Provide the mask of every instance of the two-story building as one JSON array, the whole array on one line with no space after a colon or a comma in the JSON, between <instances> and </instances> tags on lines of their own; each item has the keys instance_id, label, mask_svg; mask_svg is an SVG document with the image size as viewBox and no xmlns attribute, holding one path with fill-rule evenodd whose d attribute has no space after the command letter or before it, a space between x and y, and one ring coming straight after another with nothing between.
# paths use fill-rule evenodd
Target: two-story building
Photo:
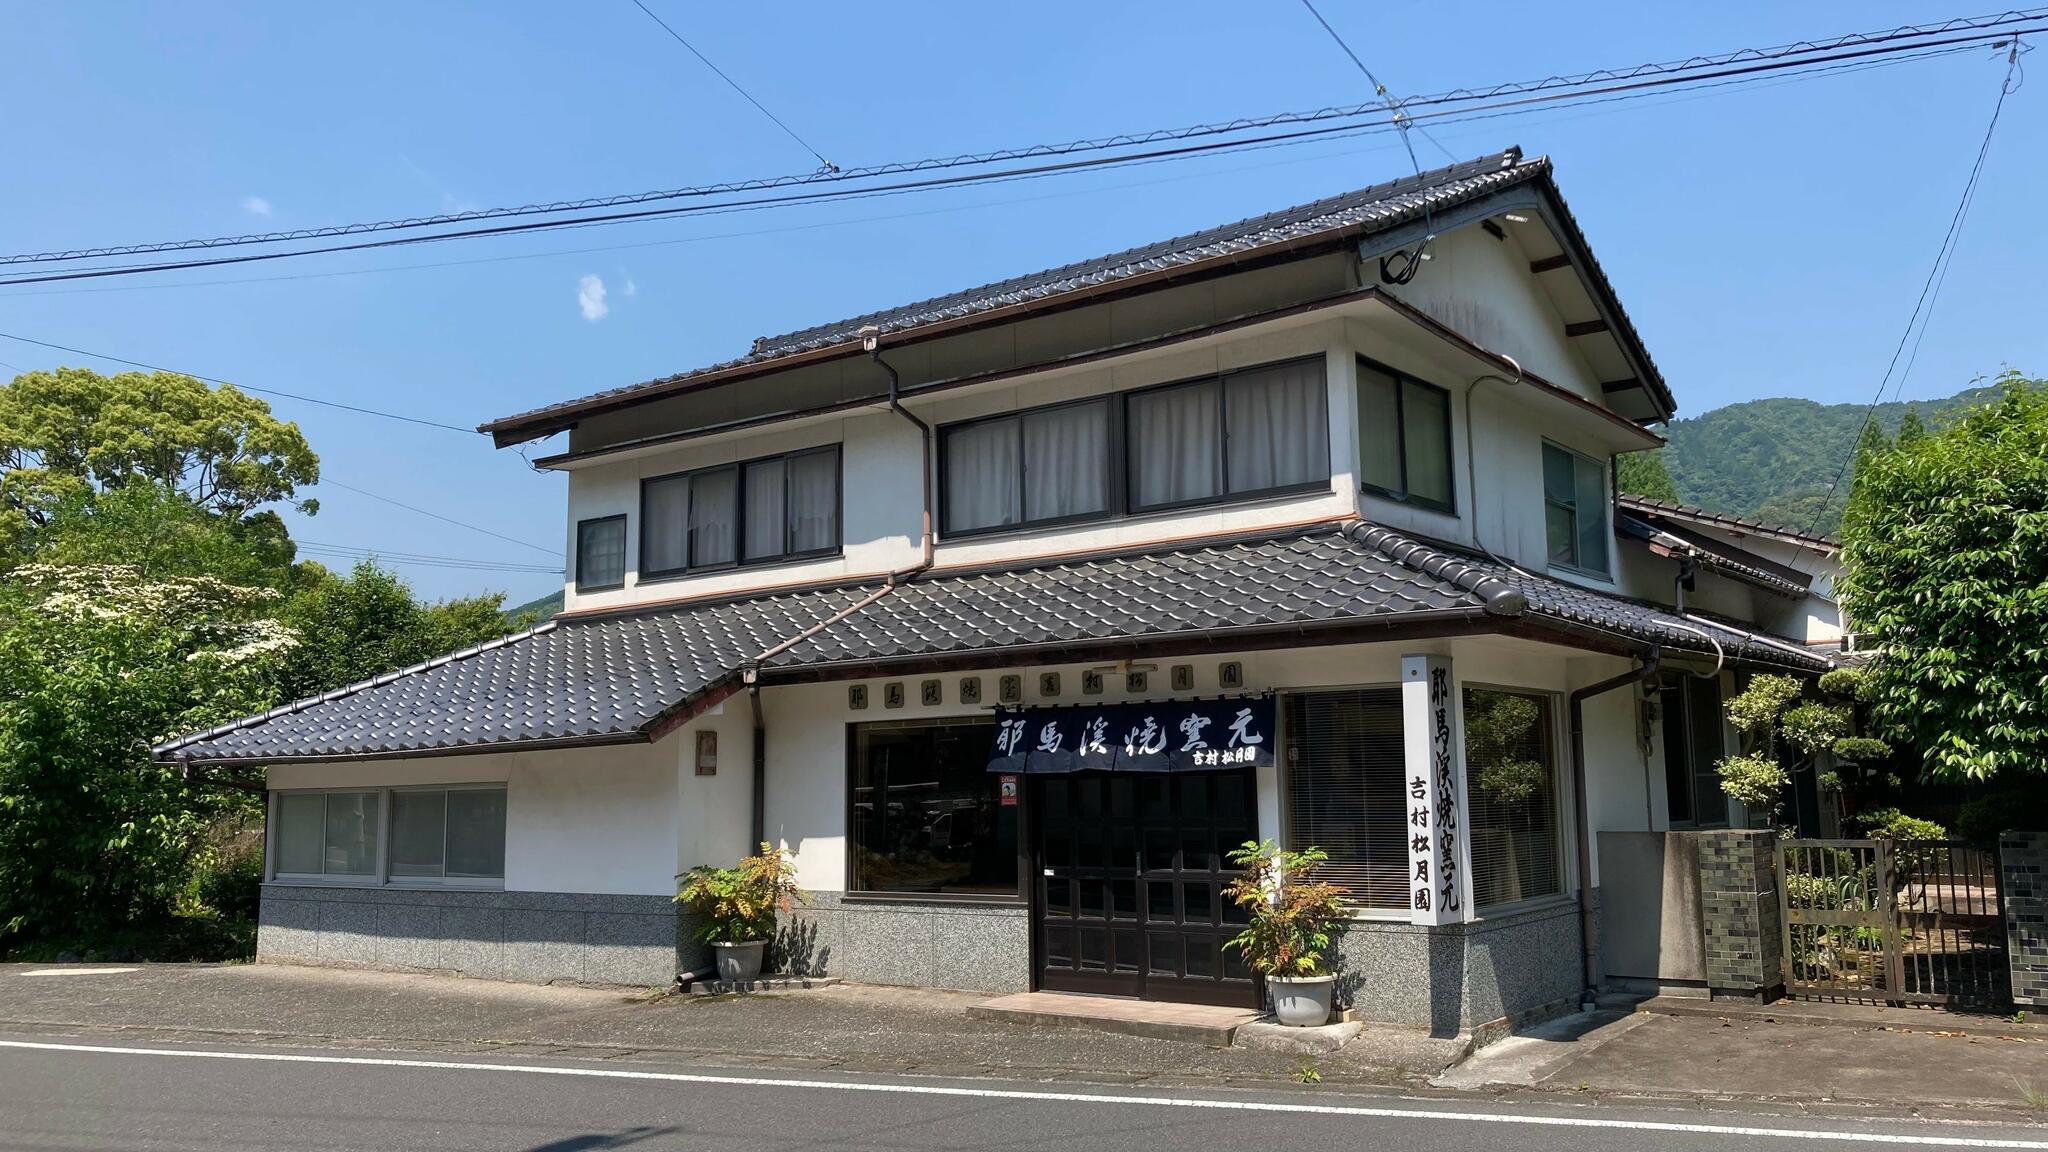
<instances>
[{"instance_id":1,"label":"two-story building","mask_svg":"<svg viewBox=\"0 0 2048 1152\"><path fill-rule=\"evenodd\" d=\"M1613 458L1653 447L1675 404L1559 193L1549 161L1512 150L1244 221L910 305L757 340L743 358L514 415L484 426L504 446L567 432L566 450L536 463L568 473L566 610L544 627L161 746L166 762L265 767L272 810L259 951L266 958L436 969L512 979L660 983L697 961L670 902L678 874L770 841L792 852L810 899L785 929L784 952L805 970L888 984L1258 1004L1262 989L1229 948L1228 850L1251 839L1324 846L1355 910L1341 943L1342 993L1365 1017L1455 1030L1569 1008L1602 980L1599 834L1738 822L1711 774L1727 740L1718 702L1748 670L1824 671L1810 579L1641 504L1617 518Z\"/></svg>"}]
</instances>

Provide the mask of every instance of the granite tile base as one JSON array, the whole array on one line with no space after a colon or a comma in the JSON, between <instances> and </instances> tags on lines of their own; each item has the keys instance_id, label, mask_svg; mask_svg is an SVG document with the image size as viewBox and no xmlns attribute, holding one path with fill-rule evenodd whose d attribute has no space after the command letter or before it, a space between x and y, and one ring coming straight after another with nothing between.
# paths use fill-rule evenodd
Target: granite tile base
<instances>
[{"instance_id":1,"label":"granite tile base","mask_svg":"<svg viewBox=\"0 0 2048 1152\"><path fill-rule=\"evenodd\" d=\"M779 970L805 976L836 976L855 982L993 992L1026 991L1030 986L1030 922L1028 909L1021 905L987 905L908 900L871 901L837 892L811 892L807 902L784 919L773 958Z\"/></svg>"},{"instance_id":2,"label":"granite tile base","mask_svg":"<svg viewBox=\"0 0 2048 1152\"><path fill-rule=\"evenodd\" d=\"M265 884L258 926L257 959L405 971L430 971L490 979L628 985L664 985L703 962L703 951L671 900L658 896L478 891Z\"/></svg>"},{"instance_id":3,"label":"granite tile base","mask_svg":"<svg viewBox=\"0 0 2048 1152\"><path fill-rule=\"evenodd\" d=\"M1427 1029L1434 1036L1447 1037L1484 1030L1511 1030L1576 1006L1583 978L1576 905L1567 900L1460 924L1431 927L1397 921L1353 920L1343 928L1336 951L1338 1007L1352 1009L1359 1019Z\"/></svg>"}]
</instances>

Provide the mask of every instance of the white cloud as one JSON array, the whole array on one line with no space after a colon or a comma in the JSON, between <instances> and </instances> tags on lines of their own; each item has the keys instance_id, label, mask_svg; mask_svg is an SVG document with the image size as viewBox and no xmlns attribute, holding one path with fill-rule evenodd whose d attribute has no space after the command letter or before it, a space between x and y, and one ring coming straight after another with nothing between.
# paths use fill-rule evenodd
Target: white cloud
<instances>
[{"instance_id":1,"label":"white cloud","mask_svg":"<svg viewBox=\"0 0 2048 1152\"><path fill-rule=\"evenodd\" d=\"M579 283L578 302L582 317L587 321L594 322L601 320L607 316L610 309L607 300L607 290L601 278L594 274L581 276Z\"/></svg>"},{"instance_id":2,"label":"white cloud","mask_svg":"<svg viewBox=\"0 0 2048 1152\"><path fill-rule=\"evenodd\" d=\"M273 211L271 203L266 199L260 196L251 195L244 198L242 204L243 209L253 215L264 217L270 217Z\"/></svg>"},{"instance_id":3,"label":"white cloud","mask_svg":"<svg viewBox=\"0 0 2048 1152\"><path fill-rule=\"evenodd\" d=\"M622 290L622 295L630 298L637 295L637 283L629 277L625 281Z\"/></svg>"}]
</instances>

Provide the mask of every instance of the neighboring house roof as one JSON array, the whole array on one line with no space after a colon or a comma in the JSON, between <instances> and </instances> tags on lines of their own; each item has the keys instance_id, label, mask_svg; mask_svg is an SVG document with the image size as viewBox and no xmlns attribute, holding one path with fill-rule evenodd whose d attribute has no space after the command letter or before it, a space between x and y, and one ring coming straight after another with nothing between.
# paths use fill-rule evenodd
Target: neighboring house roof
<instances>
[{"instance_id":1,"label":"neighboring house roof","mask_svg":"<svg viewBox=\"0 0 2048 1152\"><path fill-rule=\"evenodd\" d=\"M1645 516L1634 514L1623 508L1615 516L1616 536L1691 554L1699 561L1700 566L1781 596L1799 598L1809 594L1810 577L1796 580L1785 574L1792 571L1734 546L1713 541L1696 533L1669 530Z\"/></svg>"},{"instance_id":2,"label":"neighboring house roof","mask_svg":"<svg viewBox=\"0 0 2048 1152\"><path fill-rule=\"evenodd\" d=\"M1181 641L1255 647L1260 637L1296 640L1308 633L1341 626L1453 630L1463 624L1661 645L1804 671L1825 670L1827 658L1726 627L1468 556L1375 525L1333 524L1281 537L1204 542L1168 549L971 572L936 571L891 588L874 583L560 620L546 627L158 746L156 756L166 762L247 764L647 741L731 689L751 664L765 681L885 672L891 665L1042 652L1053 662L1113 649Z\"/></svg>"},{"instance_id":3,"label":"neighboring house roof","mask_svg":"<svg viewBox=\"0 0 2048 1152\"><path fill-rule=\"evenodd\" d=\"M1617 502L1622 508L1660 518L1713 527L1721 530L1762 537L1794 544L1827 554L1839 553L1840 543L1834 538L1816 535L1800 529L1731 514L1715 512L1680 503L1630 495L1617 496Z\"/></svg>"},{"instance_id":4,"label":"neighboring house roof","mask_svg":"<svg viewBox=\"0 0 2048 1152\"><path fill-rule=\"evenodd\" d=\"M1518 147L1506 151L1189 234L917 302L760 339L745 357L503 417L480 427L506 444L568 428L581 415L771 369L791 357L834 349L857 350L862 329L871 326L890 336L1006 310L1030 310L1065 302L1069 297L1216 263L1230 263L1322 243L1351 241L1536 180L1555 203L1565 246L1588 277L1591 292L1617 323L1616 337L1640 368L1642 380L1663 412L1675 411L1675 402L1555 188L1548 157L1524 158Z\"/></svg>"}]
</instances>

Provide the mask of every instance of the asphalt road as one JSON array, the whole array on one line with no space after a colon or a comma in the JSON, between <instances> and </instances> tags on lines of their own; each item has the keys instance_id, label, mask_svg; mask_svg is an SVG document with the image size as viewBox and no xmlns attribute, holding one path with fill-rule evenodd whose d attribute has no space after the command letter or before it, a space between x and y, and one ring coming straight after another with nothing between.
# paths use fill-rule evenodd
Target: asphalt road
<instances>
[{"instance_id":1,"label":"asphalt road","mask_svg":"<svg viewBox=\"0 0 2048 1152\"><path fill-rule=\"evenodd\" d=\"M593 1149L815 1149L912 1150L1065 1148L1147 1152L1201 1148L1360 1148L1450 1152L1482 1147L1564 1152L1974 1146L2048 1150L2048 1129L1782 1116L1351 1095L1203 1089L1178 1093L1004 1081L700 1072L592 1061L504 1060L341 1050L151 1045L80 1039L0 1036L0 1149L291 1149L297 1151L416 1148L576 1152Z\"/></svg>"}]
</instances>

